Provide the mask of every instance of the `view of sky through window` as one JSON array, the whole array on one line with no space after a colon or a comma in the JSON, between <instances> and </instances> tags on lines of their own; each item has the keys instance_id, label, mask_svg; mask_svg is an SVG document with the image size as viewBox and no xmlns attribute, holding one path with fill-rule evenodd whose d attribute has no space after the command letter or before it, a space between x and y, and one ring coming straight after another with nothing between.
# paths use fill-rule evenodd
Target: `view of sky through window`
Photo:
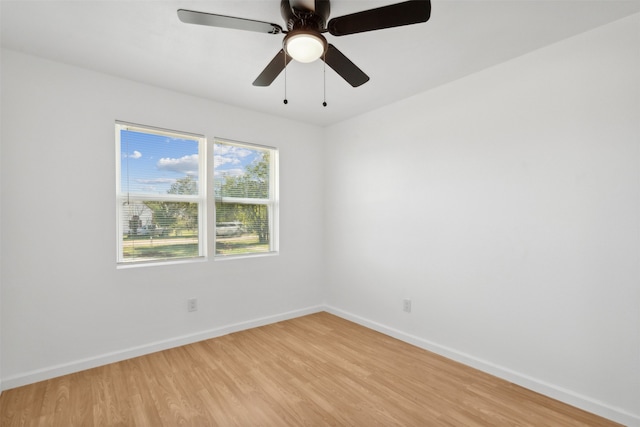
<instances>
[{"instance_id":1,"label":"view of sky through window","mask_svg":"<svg viewBox=\"0 0 640 427\"><path fill-rule=\"evenodd\" d=\"M277 151L271 148L231 142L214 140L211 145L204 145L204 137L124 124L116 124L117 135L119 179L117 183L118 209L117 224L120 236L117 259L118 263L200 257L206 255L206 204L214 201L206 198L203 172L207 167L207 157L213 161L213 176L208 176L215 198L215 224L209 224L215 231L215 256L256 254L277 251L277 230L273 228L277 221L275 178L272 170L277 161ZM205 154L212 148L211 158Z\"/></svg>"},{"instance_id":2,"label":"view of sky through window","mask_svg":"<svg viewBox=\"0 0 640 427\"><path fill-rule=\"evenodd\" d=\"M191 176L197 183L199 174L198 167L198 141L194 140L177 138L161 135L122 130L121 137L122 164L121 173L122 191L130 193L161 194L166 194L176 180Z\"/></svg>"},{"instance_id":3,"label":"view of sky through window","mask_svg":"<svg viewBox=\"0 0 640 427\"><path fill-rule=\"evenodd\" d=\"M214 144L214 170L215 178L218 179L224 176L238 176L244 174L246 167L261 158L263 152L256 150L239 146L224 144Z\"/></svg>"},{"instance_id":4,"label":"view of sky through window","mask_svg":"<svg viewBox=\"0 0 640 427\"><path fill-rule=\"evenodd\" d=\"M198 141L148 133L144 133L128 130L121 130L121 146L122 164L121 173L122 191L130 193L159 194L165 194L177 180L190 176L198 183ZM247 166L251 164L262 156L261 151L238 146L223 144L214 144L214 172L216 179L225 176L238 176L243 174Z\"/></svg>"}]
</instances>

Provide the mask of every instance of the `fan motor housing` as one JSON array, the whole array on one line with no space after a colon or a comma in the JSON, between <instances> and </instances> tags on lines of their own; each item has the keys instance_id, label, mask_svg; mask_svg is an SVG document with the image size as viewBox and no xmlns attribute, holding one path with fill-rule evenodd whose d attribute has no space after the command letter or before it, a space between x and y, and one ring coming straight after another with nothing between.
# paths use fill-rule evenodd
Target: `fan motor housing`
<instances>
[{"instance_id":1,"label":"fan motor housing","mask_svg":"<svg viewBox=\"0 0 640 427\"><path fill-rule=\"evenodd\" d=\"M315 0L315 10L311 10L301 7L294 0L293 4L290 0L281 0L281 14L287 26L288 31L303 29L315 30L322 33L326 26L326 23L330 14L330 5L329 1Z\"/></svg>"}]
</instances>

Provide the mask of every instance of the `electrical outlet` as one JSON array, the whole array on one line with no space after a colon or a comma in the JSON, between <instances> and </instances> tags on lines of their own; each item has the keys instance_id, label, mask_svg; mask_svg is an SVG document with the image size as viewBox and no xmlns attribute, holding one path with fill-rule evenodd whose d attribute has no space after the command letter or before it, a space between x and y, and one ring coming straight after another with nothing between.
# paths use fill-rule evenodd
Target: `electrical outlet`
<instances>
[{"instance_id":1,"label":"electrical outlet","mask_svg":"<svg viewBox=\"0 0 640 427\"><path fill-rule=\"evenodd\" d=\"M411 312L411 300L409 299L404 299L403 302L403 311L409 313Z\"/></svg>"},{"instance_id":2,"label":"electrical outlet","mask_svg":"<svg viewBox=\"0 0 640 427\"><path fill-rule=\"evenodd\" d=\"M187 300L187 308L188 312L192 312L197 311L198 308L197 303L197 298L190 298L188 299Z\"/></svg>"}]
</instances>

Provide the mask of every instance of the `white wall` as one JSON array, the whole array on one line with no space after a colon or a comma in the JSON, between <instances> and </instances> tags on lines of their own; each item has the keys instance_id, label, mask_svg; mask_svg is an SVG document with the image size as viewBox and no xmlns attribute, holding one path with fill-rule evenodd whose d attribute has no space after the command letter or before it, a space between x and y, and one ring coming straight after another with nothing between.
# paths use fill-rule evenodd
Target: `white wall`
<instances>
[{"instance_id":1,"label":"white wall","mask_svg":"<svg viewBox=\"0 0 640 427\"><path fill-rule=\"evenodd\" d=\"M635 15L327 129L325 205L327 302L332 311L585 408L633 425L640 425L640 31L640 15ZM402 312L402 298L412 298L413 312Z\"/></svg>"},{"instance_id":2,"label":"white wall","mask_svg":"<svg viewBox=\"0 0 640 427\"><path fill-rule=\"evenodd\" d=\"M329 310L564 400L630 424L640 425L640 154L639 19L637 15L325 130L231 107L8 51L2 50L1 265L1 370L4 388L318 309L325 292ZM281 160L281 254L277 257L117 270L115 266L114 123L116 119L279 147ZM199 297L199 312L186 313L186 297ZM413 299L413 313L401 311L403 297Z\"/></svg>"},{"instance_id":3,"label":"white wall","mask_svg":"<svg viewBox=\"0 0 640 427\"><path fill-rule=\"evenodd\" d=\"M0 244L0 395L3 389L2 360L2 336L3 335L2 310L2 247L1 243ZM2 198L0 192L0 242L3 240L2 237ZM1 171L2 167L2 147L1 143L0 143L0 189L2 188L2 175ZM1 142L2 124L1 109L1 102L0 104L0 141ZM2 97L2 90L0 86L0 100ZM1 59L0 62L1 65Z\"/></svg>"},{"instance_id":4,"label":"white wall","mask_svg":"<svg viewBox=\"0 0 640 427\"><path fill-rule=\"evenodd\" d=\"M318 310L322 300L321 288L322 224L321 196L322 190L321 129L147 86L9 51L2 50L2 326L2 372L5 388L234 330ZM277 147L281 155L280 188L281 201L280 256L138 268L116 269L115 194L115 139L114 120L120 120ZM198 297L200 309L195 313L186 312L186 298Z\"/></svg>"}]
</instances>

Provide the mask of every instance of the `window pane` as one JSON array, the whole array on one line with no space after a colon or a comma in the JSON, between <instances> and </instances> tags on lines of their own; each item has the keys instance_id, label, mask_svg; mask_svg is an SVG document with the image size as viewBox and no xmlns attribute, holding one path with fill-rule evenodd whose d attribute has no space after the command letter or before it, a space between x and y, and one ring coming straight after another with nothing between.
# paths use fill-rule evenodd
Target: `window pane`
<instances>
[{"instance_id":1,"label":"window pane","mask_svg":"<svg viewBox=\"0 0 640 427\"><path fill-rule=\"evenodd\" d=\"M273 169L277 159L277 151L273 149L218 141L214 146L214 190L216 201L216 255L220 256L262 253L276 251L277 241L274 237L274 216L277 212L277 200L275 199L276 173Z\"/></svg>"},{"instance_id":2,"label":"window pane","mask_svg":"<svg viewBox=\"0 0 640 427\"><path fill-rule=\"evenodd\" d=\"M199 223L206 211L205 184L198 181L204 169L204 137L121 123L116 123L117 136L118 176L117 190L118 210L117 221L119 230L117 262L126 263L144 261L157 261L204 256L206 252L204 224Z\"/></svg>"},{"instance_id":3,"label":"window pane","mask_svg":"<svg viewBox=\"0 0 640 427\"><path fill-rule=\"evenodd\" d=\"M122 129L120 134L121 142L121 192L129 194L198 194L199 157L198 152L199 144L198 140L177 138L170 136Z\"/></svg>"},{"instance_id":4,"label":"window pane","mask_svg":"<svg viewBox=\"0 0 640 427\"><path fill-rule=\"evenodd\" d=\"M123 205L121 211L122 223L122 254L124 262L137 261L164 260L169 259L195 257L199 256L198 219L198 203L155 201L132 201Z\"/></svg>"},{"instance_id":5,"label":"window pane","mask_svg":"<svg viewBox=\"0 0 640 427\"><path fill-rule=\"evenodd\" d=\"M269 252L271 250L270 237L269 209L267 205L259 204L216 203L216 255L233 255Z\"/></svg>"},{"instance_id":6,"label":"window pane","mask_svg":"<svg viewBox=\"0 0 640 427\"><path fill-rule=\"evenodd\" d=\"M270 150L257 148L217 143L214 147L215 193L216 198L223 197L250 198L268 199L270 195Z\"/></svg>"}]
</instances>

